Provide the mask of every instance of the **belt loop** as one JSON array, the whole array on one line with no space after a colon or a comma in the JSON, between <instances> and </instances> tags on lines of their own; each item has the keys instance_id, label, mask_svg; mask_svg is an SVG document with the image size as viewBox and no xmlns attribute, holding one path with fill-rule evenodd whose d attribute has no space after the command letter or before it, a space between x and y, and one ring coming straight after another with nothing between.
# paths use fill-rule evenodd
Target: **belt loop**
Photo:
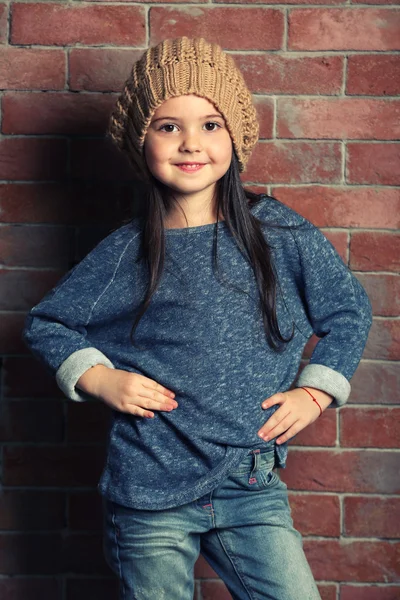
<instances>
[{"instance_id":1,"label":"belt loop","mask_svg":"<svg viewBox=\"0 0 400 600\"><path fill-rule=\"evenodd\" d=\"M249 479L249 484L252 484L257 483L257 479L254 477L254 473L258 472L260 461L260 449L254 449L253 451L252 449L253 459L253 464Z\"/></svg>"}]
</instances>

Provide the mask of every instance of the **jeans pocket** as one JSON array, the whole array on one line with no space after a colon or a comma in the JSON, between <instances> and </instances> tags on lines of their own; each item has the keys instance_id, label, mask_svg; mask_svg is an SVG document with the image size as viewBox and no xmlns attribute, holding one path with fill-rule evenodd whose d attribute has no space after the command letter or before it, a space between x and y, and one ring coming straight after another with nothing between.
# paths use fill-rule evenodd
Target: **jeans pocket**
<instances>
[{"instance_id":1,"label":"jeans pocket","mask_svg":"<svg viewBox=\"0 0 400 600\"><path fill-rule=\"evenodd\" d=\"M231 481L235 481L241 487L245 487L250 490L258 490L271 487L277 484L282 484L278 474L273 470L275 466L275 445L265 448L255 449L249 453L235 469L229 475Z\"/></svg>"},{"instance_id":2,"label":"jeans pocket","mask_svg":"<svg viewBox=\"0 0 400 600\"><path fill-rule=\"evenodd\" d=\"M258 473L258 480L260 485L265 488L267 487L271 487L281 482L280 478L276 471L267 468L265 469L261 469Z\"/></svg>"},{"instance_id":3,"label":"jeans pocket","mask_svg":"<svg viewBox=\"0 0 400 600\"><path fill-rule=\"evenodd\" d=\"M257 468L255 474L258 482L261 487L268 487L272 486L280 481L278 474L274 471L275 461L275 448L273 447L264 452L261 450L257 463Z\"/></svg>"},{"instance_id":4,"label":"jeans pocket","mask_svg":"<svg viewBox=\"0 0 400 600\"><path fill-rule=\"evenodd\" d=\"M257 477L260 487L265 488L272 488L278 486L283 489L287 491L287 486L285 482L281 480L278 470L274 469L275 465L275 453L266 455L265 458L262 453L260 456L259 468L257 472Z\"/></svg>"}]
</instances>

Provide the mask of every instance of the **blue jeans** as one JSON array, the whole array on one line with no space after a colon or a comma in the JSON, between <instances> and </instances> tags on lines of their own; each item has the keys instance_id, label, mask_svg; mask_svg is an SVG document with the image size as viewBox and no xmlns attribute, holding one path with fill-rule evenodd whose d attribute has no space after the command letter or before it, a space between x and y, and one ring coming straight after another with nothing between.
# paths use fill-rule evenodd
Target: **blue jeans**
<instances>
[{"instance_id":1,"label":"blue jeans","mask_svg":"<svg viewBox=\"0 0 400 600\"><path fill-rule=\"evenodd\" d=\"M312 574L303 550L302 536L293 526L286 485L274 470L274 447L251 450L236 470L210 493L182 506L156 511L127 508L104 499L104 554L109 565L119 578L120 584L119 600L193 600L194 588L194 565L200 552L225 583L234 600L321 600Z\"/></svg>"}]
</instances>

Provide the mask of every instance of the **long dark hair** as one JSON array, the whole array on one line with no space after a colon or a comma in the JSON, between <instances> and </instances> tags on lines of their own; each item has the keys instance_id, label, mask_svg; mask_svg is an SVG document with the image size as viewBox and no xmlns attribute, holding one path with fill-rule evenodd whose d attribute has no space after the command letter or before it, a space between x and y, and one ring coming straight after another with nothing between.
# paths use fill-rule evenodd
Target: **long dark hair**
<instances>
[{"instance_id":1,"label":"long dark hair","mask_svg":"<svg viewBox=\"0 0 400 600\"><path fill-rule=\"evenodd\" d=\"M251 208L261 200L262 194L256 194L244 189L240 176L239 165L236 153L233 151L231 164L224 176L217 182L214 200L218 217L221 213L240 250L253 268L259 292L260 307L268 346L278 352L282 351L286 343L293 338L295 328L287 339L280 333L276 311L276 299L278 282L273 263L271 249L261 229L261 221L250 212ZM148 172L148 186L145 196L141 218L143 223L141 239L141 253L137 261L144 260L149 274L148 286L133 323L130 335L131 342L136 346L133 336L140 320L146 311L159 284L165 264L165 244L164 221L172 207L180 209L178 203L170 189ZM218 219L214 228L213 248L213 270L218 275L217 247L218 233Z\"/></svg>"}]
</instances>

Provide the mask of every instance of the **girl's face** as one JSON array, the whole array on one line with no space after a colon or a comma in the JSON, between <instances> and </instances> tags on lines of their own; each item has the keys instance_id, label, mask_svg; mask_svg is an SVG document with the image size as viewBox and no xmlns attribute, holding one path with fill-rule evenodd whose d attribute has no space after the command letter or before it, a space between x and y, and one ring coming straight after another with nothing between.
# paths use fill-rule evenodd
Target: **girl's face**
<instances>
[{"instance_id":1,"label":"girl's face","mask_svg":"<svg viewBox=\"0 0 400 600\"><path fill-rule=\"evenodd\" d=\"M206 99L192 94L167 99L155 112L145 138L144 153L149 170L156 178L175 191L177 196L183 196L187 199L206 201L212 200L216 183L228 170L232 157L232 141L222 116L212 103ZM202 166L193 170L180 168L181 163L194 163Z\"/></svg>"}]
</instances>

